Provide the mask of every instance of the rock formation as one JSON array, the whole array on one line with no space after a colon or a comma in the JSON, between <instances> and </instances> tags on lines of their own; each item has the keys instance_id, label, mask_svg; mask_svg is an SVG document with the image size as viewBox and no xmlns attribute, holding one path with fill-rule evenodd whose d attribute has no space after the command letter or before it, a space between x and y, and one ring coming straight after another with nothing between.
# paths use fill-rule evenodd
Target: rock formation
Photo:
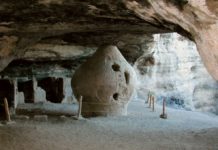
<instances>
[{"instance_id":1,"label":"rock formation","mask_svg":"<svg viewBox=\"0 0 218 150\"><path fill-rule=\"evenodd\" d=\"M176 32L186 37L195 42L199 53L205 66L214 79L218 80L218 43L216 37L218 33L218 2L215 0L123 0L98 0L94 1L86 0L75 0L71 1L67 0L21 0L18 2L14 0L1 1L0 10L0 79L18 79L18 81L26 81L30 82L33 76L40 80L48 77L63 78L71 78L75 70L90 57L91 57L98 48L102 45L116 45L129 63L133 64L141 55L146 54L146 65L155 65L157 60L152 54L153 50L149 48L153 43L153 34L161 33ZM175 54L170 53L171 62L172 66L168 66L169 71L175 67L175 63L179 63L176 58L171 56ZM203 85L193 91L197 93L202 90ZM68 98L64 97L62 101L66 102ZM24 93L24 97L30 96ZM197 96L193 99L198 99Z\"/></svg>"},{"instance_id":2,"label":"rock formation","mask_svg":"<svg viewBox=\"0 0 218 150\"><path fill-rule=\"evenodd\" d=\"M123 57L119 51L116 46L108 46L106 47L99 48L95 54L83 64L76 70L74 75L72 79L72 87L76 97L83 96L83 105L82 112L83 116L88 116L111 115L125 115L127 111L127 105L133 93L134 89L134 73L133 69Z\"/></svg>"},{"instance_id":3,"label":"rock formation","mask_svg":"<svg viewBox=\"0 0 218 150\"><path fill-rule=\"evenodd\" d=\"M77 0L73 1L61 0L62 1L50 0L37 0L27 1L23 0L18 3L13 0L10 0L2 2L0 12L0 25L1 45L0 50L1 54L0 65L2 71L12 60L23 57L24 53L33 45L39 43L50 43L68 44L73 43L77 45L89 45L94 46L99 45L99 39L104 39L101 41L107 41L125 33L158 33L175 31L183 35L196 42L198 50L203 61L209 72L216 79L218 79L218 72L216 68L218 63L217 59L218 49L218 44L216 38L218 31L218 25L217 20L218 14L217 10L218 2L214 0L165 0L153 1L149 0L141 1L124 0L115 1L111 0L95 1L86 0L81 2ZM10 46L5 45L7 42Z\"/></svg>"},{"instance_id":4,"label":"rock formation","mask_svg":"<svg viewBox=\"0 0 218 150\"><path fill-rule=\"evenodd\" d=\"M150 1L128 1L128 0L124 2L128 8L133 11L141 18L149 22L154 25L159 26L164 26L169 29L176 31L192 40L196 43L199 53L207 69L212 76L218 81L218 69L214 69L218 67L218 44L216 36L218 33L218 10L217 12L218 2L215 0L172 0Z\"/></svg>"},{"instance_id":5,"label":"rock formation","mask_svg":"<svg viewBox=\"0 0 218 150\"><path fill-rule=\"evenodd\" d=\"M166 97L168 106L189 110L197 110L215 113L218 114L218 110L217 107L218 103L217 98L217 94L218 85L216 81L211 77L203 65L203 63L196 49L197 49L195 44L187 39L175 33L161 34L154 35L155 39L154 46L150 48L146 54L139 58L135 64L135 69L138 70L138 78L140 82L138 93L138 97L142 98L146 97L149 90L154 92L161 105L163 97Z\"/></svg>"}]
</instances>

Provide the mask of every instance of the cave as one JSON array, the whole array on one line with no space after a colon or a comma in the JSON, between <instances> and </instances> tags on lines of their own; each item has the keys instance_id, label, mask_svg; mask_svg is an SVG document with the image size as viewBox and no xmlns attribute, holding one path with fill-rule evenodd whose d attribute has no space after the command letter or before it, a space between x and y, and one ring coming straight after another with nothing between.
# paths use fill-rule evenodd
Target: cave
<instances>
[{"instance_id":1,"label":"cave","mask_svg":"<svg viewBox=\"0 0 218 150\"><path fill-rule=\"evenodd\" d=\"M24 94L24 102L27 103L34 103L34 95L33 82L31 79L30 81L18 82L18 90L19 92L23 92Z\"/></svg>"},{"instance_id":2,"label":"cave","mask_svg":"<svg viewBox=\"0 0 218 150\"><path fill-rule=\"evenodd\" d=\"M49 77L42 79L38 81L38 86L45 90L46 92L46 100L54 103L61 103L64 97L63 84L63 78L62 78Z\"/></svg>"},{"instance_id":3,"label":"cave","mask_svg":"<svg viewBox=\"0 0 218 150\"><path fill-rule=\"evenodd\" d=\"M75 149L99 150L103 149L126 150L159 149L163 150L176 149L201 150L217 150L218 128L218 45L217 39L218 31L218 0L212 0L128 0L120 1L108 0L96 1L86 0L82 1L76 0L22 0L18 1L9 0L1 2L0 13L0 150L7 150L48 149L48 150ZM3 100L6 96L9 106L9 111L5 113L5 106ZM11 120L7 120L6 114L9 113Z\"/></svg>"},{"instance_id":4,"label":"cave","mask_svg":"<svg viewBox=\"0 0 218 150\"><path fill-rule=\"evenodd\" d=\"M9 80L5 79L0 79L0 120L5 119L5 111L4 102L4 98L7 98L9 107L13 107L14 97L13 93L14 89L13 83Z\"/></svg>"}]
</instances>

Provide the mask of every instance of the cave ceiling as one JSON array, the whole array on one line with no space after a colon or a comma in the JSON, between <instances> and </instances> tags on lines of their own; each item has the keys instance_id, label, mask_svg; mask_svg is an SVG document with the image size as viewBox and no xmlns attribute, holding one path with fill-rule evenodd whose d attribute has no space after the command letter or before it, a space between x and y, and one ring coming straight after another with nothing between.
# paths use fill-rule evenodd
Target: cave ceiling
<instances>
[{"instance_id":1,"label":"cave ceiling","mask_svg":"<svg viewBox=\"0 0 218 150\"><path fill-rule=\"evenodd\" d=\"M74 61L74 66L86 58L92 55L99 46L106 45L117 45L121 52L128 61L133 64L136 59L145 52L144 48L140 48L143 42L152 43L152 34L158 33L177 32L194 41L197 43L202 40L201 35L209 29L217 31L217 26L212 26L217 24L217 9L216 9L217 2L210 0L203 0L202 3L191 0L153 0L135 0L84 0L82 1L76 0L11 0L1 1L0 8L0 72L14 60L18 60L15 66L19 64L23 65L25 61L37 61L41 62L56 61L57 63L61 60L69 61L70 60ZM217 57L211 57L213 63L207 63L207 57L200 48L200 55L204 58L206 67L213 76L218 78L218 72L211 69L212 67L217 66L218 61L216 62ZM135 36L139 43L133 42ZM145 38L138 38L141 36ZM130 43L128 46L128 39ZM14 66L12 64L8 66ZM201 33L198 32L200 29Z\"/></svg>"}]
</instances>

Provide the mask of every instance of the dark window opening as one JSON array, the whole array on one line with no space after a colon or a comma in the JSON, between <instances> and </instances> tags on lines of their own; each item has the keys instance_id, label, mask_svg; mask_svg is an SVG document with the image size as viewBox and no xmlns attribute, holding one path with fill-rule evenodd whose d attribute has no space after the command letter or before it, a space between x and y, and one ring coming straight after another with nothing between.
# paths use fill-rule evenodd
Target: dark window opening
<instances>
[{"instance_id":1,"label":"dark window opening","mask_svg":"<svg viewBox=\"0 0 218 150\"><path fill-rule=\"evenodd\" d=\"M33 83L31 79L30 81L22 82L18 82L18 90L19 92L23 92L24 94L24 102L27 103L34 103L34 96Z\"/></svg>"},{"instance_id":2,"label":"dark window opening","mask_svg":"<svg viewBox=\"0 0 218 150\"><path fill-rule=\"evenodd\" d=\"M117 93L113 94L113 96L114 100L118 100L119 96L119 95L120 94Z\"/></svg>"},{"instance_id":3,"label":"dark window opening","mask_svg":"<svg viewBox=\"0 0 218 150\"><path fill-rule=\"evenodd\" d=\"M6 119L5 114L4 102L4 98L7 98L8 102L8 104L9 108L13 106L14 98L13 85L9 80L1 79L0 82L0 120L4 120Z\"/></svg>"},{"instance_id":4,"label":"dark window opening","mask_svg":"<svg viewBox=\"0 0 218 150\"><path fill-rule=\"evenodd\" d=\"M126 83L128 86L130 79L130 74L129 73L125 71L124 74Z\"/></svg>"},{"instance_id":5,"label":"dark window opening","mask_svg":"<svg viewBox=\"0 0 218 150\"><path fill-rule=\"evenodd\" d=\"M63 84L63 78L48 77L38 81L38 86L45 90L46 92L46 99L51 102L56 103L61 103L64 97Z\"/></svg>"},{"instance_id":6,"label":"dark window opening","mask_svg":"<svg viewBox=\"0 0 218 150\"><path fill-rule=\"evenodd\" d=\"M117 72L118 71L120 71L120 66L118 64L114 63L112 66L112 69Z\"/></svg>"}]
</instances>

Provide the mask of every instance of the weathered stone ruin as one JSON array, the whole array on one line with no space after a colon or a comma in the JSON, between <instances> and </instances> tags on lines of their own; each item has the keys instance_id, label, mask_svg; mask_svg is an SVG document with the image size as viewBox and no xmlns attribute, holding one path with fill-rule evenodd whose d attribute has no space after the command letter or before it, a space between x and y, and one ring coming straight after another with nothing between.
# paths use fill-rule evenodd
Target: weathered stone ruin
<instances>
[{"instance_id":1,"label":"weathered stone ruin","mask_svg":"<svg viewBox=\"0 0 218 150\"><path fill-rule=\"evenodd\" d=\"M76 96L76 97L83 96L83 102L82 115L85 116L111 115L123 115L127 114L127 105L134 91L135 82L134 77L134 71L133 69L124 58L119 51L116 46L109 46L105 47L102 47L98 49L96 53L76 70L74 75L72 79L72 88Z\"/></svg>"}]
</instances>

